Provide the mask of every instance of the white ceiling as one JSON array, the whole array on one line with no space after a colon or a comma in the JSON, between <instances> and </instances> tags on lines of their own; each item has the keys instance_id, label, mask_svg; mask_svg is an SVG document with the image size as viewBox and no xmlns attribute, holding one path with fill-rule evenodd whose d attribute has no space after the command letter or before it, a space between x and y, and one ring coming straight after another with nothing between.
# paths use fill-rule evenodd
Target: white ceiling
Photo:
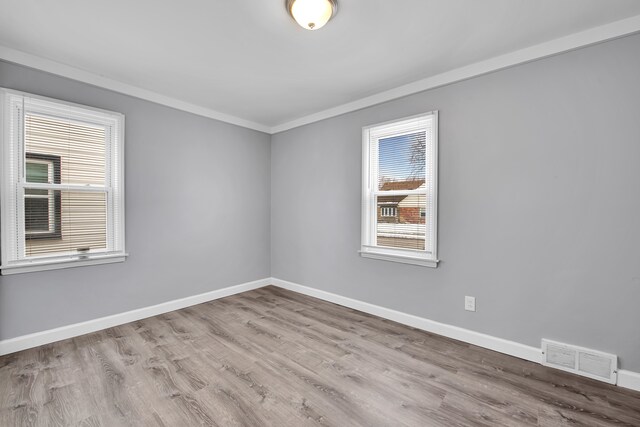
<instances>
[{"instance_id":1,"label":"white ceiling","mask_svg":"<svg viewBox=\"0 0 640 427\"><path fill-rule=\"evenodd\" d=\"M38 57L47 59L203 108L259 124L253 127L273 128L288 122L445 72L640 14L640 0L340 0L338 16L321 30L310 32L298 27L286 13L283 0L113 0L105 1L69 0L0 0L0 45Z\"/></svg>"}]
</instances>

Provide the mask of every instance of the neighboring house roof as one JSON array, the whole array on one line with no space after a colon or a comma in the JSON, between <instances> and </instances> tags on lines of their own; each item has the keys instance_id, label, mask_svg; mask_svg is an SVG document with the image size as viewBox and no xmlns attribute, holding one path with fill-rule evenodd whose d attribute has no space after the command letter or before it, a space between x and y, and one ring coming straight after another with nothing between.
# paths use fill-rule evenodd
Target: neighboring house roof
<instances>
[{"instance_id":1,"label":"neighboring house roof","mask_svg":"<svg viewBox=\"0 0 640 427\"><path fill-rule=\"evenodd\" d=\"M413 190L418 188L424 185L425 181L424 179L419 179L417 180L391 181L387 181L382 183L381 191L406 190Z\"/></svg>"}]
</instances>

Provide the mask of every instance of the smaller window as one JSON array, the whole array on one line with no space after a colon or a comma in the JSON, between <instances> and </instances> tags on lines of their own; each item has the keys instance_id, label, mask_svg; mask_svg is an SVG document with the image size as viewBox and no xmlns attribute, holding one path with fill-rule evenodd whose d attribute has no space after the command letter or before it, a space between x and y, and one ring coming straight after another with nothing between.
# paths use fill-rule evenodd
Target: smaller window
<instances>
[{"instance_id":1,"label":"smaller window","mask_svg":"<svg viewBox=\"0 0 640 427\"><path fill-rule=\"evenodd\" d=\"M386 217L395 217L397 214L397 208L395 207L382 207L381 210L381 216Z\"/></svg>"},{"instance_id":2,"label":"smaller window","mask_svg":"<svg viewBox=\"0 0 640 427\"><path fill-rule=\"evenodd\" d=\"M61 191L53 190L25 188L25 240L56 239L61 239ZM26 152L25 157L25 165L26 181L30 183L53 184L60 184L60 156L30 153Z\"/></svg>"},{"instance_id":3,"label":"smaller window","mask_svg":"<svg viewBox=\"0 0 640 427\"><path fill-rule=\"evenodd\" d=\"M362 243L360 253L365 257L432 267L437 267L437 170L437 111L422 115L363 128Z\"/></svg>"}]
</instances>

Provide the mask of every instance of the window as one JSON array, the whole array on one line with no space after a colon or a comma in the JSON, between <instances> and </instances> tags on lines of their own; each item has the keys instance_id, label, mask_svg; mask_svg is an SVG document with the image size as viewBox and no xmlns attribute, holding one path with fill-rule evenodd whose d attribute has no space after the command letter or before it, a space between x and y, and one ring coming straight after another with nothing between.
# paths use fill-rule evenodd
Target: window
<instances>
[{"instance_id":1,"label":"window","mask_svg":"<svg viewBox=\"0 0 640 427\"><path fill-rule=\"evenodd\" d=\"M360 254L365 257L436 267L438 262L437 253L437 126L438 115L435 111L418 116L364 128L363 134L362 244Z\"/></svg>"},{"instance_id":2,"label":"window","mask_svg":"<svg viewBox=\"0 0 640 427\"><path fill-rule=\"evenodd\" d=\"M41 189L25 189L25 239L61 239L61 202L60 191ZM49 184L60 184L60 156L37 154L26 152L25 157L26 182Z\"/></svg>"},{"instance_id":3,"label":"window","mask_svg":"<svg viewBox=\"0 0 640 427\"><path fill-rule=\"evenodd\" d=\"M381 216L384 217L396 217L397 213L397 208L395 207L387 207L383 206L382 208L381 206Z\"/></svg>"},{"instance_id":4,"label":"window","mask_svg":"<svg viewBox=\"0 0 640 427\"><path fill-rule=\"evenodd\" d=\"M2 89L0 95L2 110L2 145L0 194L2 275L7 274L93 264L123 261L126 255L124 248L124 228L123 147L124 117L120 114Z\"/></svg>"}]
</instances>

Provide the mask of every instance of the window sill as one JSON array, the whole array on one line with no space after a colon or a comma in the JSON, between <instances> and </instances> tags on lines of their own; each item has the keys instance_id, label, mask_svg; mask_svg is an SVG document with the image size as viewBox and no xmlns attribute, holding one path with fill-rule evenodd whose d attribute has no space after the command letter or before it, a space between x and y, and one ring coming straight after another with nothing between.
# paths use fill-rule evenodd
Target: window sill
<instances>
[{"instance_id":1,"label":"window sill","mask_svg":"<svg viewBox=\"0 0 640 427\"><path fill-rule=\"evenodd\" d=\"M417 265L426 267L437 268L439 260L428 259L424 258L380 253L368 251L364 251L360 250L359 252L361 257L401 263L408 264Z\"/></svg>"},{"instance_id":2,"label":"window sill","mask_svg":"<svg viewBox=\"0 0 640 427\"><path fill-rule=\"evenodd\" d=\"M2 276L7 275L32 272L51 270L70 268L84 266L123 262L129 254L123 253L118 254L98 255L85 259L80 259L77 257L65 259L47 260L37 260L17 263L0 267Z\"/></svg>"}]
</instances>

